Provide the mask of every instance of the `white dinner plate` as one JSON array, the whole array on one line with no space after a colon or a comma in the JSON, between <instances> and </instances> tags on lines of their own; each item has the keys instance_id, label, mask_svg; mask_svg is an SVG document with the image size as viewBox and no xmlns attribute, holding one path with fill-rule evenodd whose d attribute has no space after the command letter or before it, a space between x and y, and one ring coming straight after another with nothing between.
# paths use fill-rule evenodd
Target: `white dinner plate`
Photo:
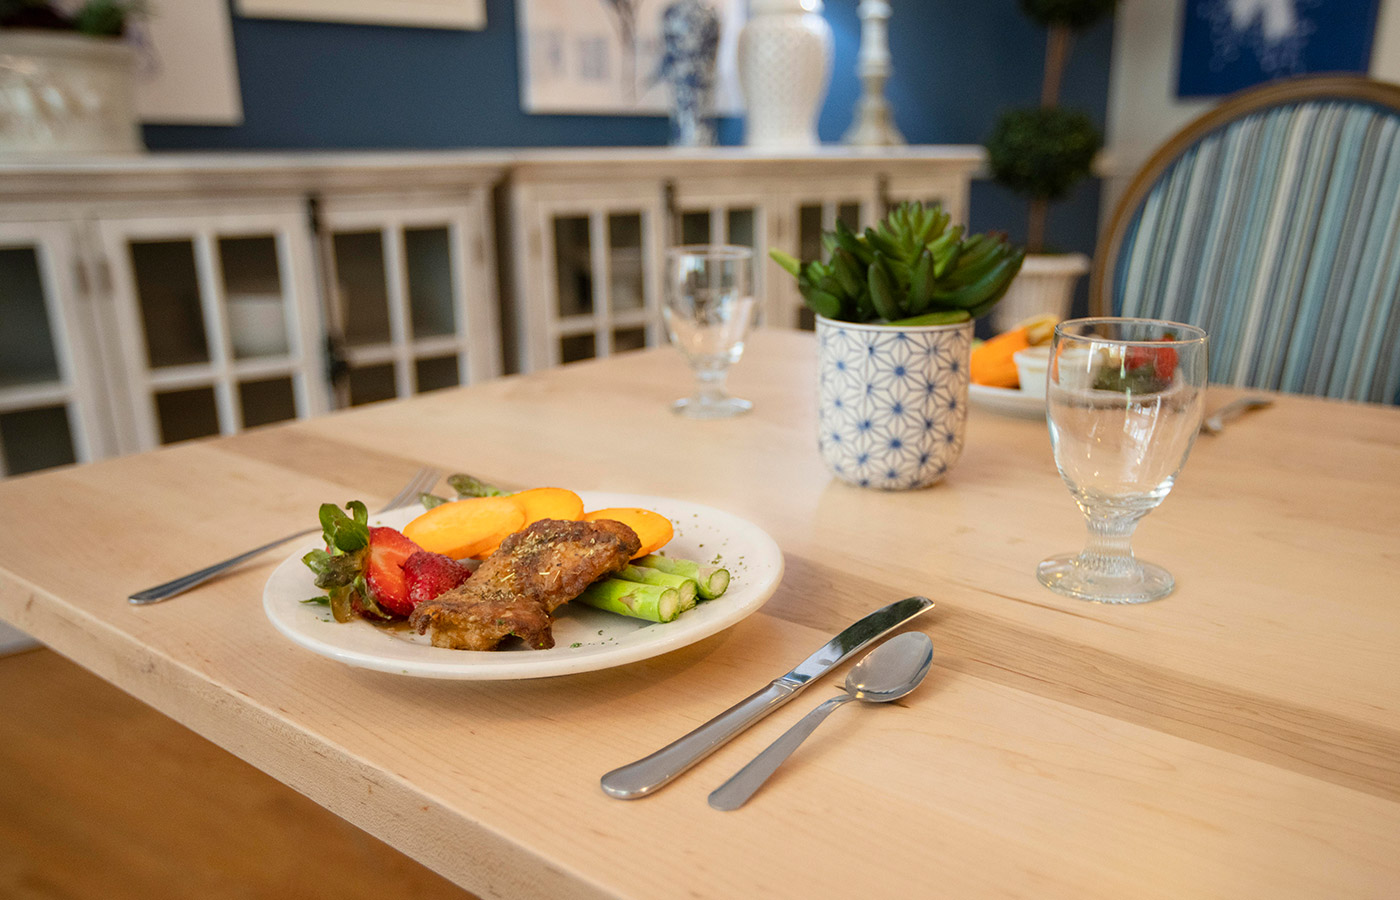
<instances>
[{"instance_id":1,"label":"white dinner plate","mask_svg":"<svg viewBox=\"0 0 1400 900\"><path fill-rule=\"evenodd\" d=\"M969 387L969 401L974 406L994 412L1018 417L1043 419L1046 414L1046 397L1042 394L1029 394L1021 390L987 386L971 383Z\"/></svg>"},{"instance_id":2,"label":"white dinner plate","mask_svg":"<svg viewBox=\"0 0 1400 900\"><path fill-rule=\"evenodd\" d=\"M719 598L702 602L670 623L651 623L572 603L559 607L553 626L554 648L533 651L517 643L497 651L451 650L432 646L429 639L404 628L384 628L359 619L337 624L326 605L301 602L320 593L300 557L323 543L309 538L272 573L264 589L264 609L271 623L290 639L308 649L350 665L416 677L476 680L522 679L563 675L601 669L641 660L683 647L723 630L755 612L775 592L784 571L783 555L775 541L759 527L730 513L694 503L651 496L580 491L586 510L631 506L653 510L672 519L676 534L662 552L670 556L725 566L731 574L729 589ZM423 511L415 506L371 517L371 524L400 528Z\"/></svg>"}]
</instances>

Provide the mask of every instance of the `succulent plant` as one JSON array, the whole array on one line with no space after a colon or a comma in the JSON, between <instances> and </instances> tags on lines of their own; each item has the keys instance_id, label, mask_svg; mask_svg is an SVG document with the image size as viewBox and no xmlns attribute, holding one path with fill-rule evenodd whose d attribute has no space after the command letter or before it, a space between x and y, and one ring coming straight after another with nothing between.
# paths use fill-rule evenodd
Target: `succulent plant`
<instances>
[{"instance_id":1,"label":"succulent plant","mask_svg":"<svg viewBox=\"0 0 1400 900\"><path fill-rule=\"evenodd\" d=\"M966 238L963 225L949 227L951 217L936 204L927 208L916 202L900 204L875 226L858 235L838 220L836 230L822 235L830 260L804 262L778 250L770 250L770 256L796 279L806 305L824 318L861 323L881 322L901 326L951 324L984 315L1001 299L1021 266L1025 250L1010 244L1003 233L976 234Z\"/></svg>"}]
</instances>

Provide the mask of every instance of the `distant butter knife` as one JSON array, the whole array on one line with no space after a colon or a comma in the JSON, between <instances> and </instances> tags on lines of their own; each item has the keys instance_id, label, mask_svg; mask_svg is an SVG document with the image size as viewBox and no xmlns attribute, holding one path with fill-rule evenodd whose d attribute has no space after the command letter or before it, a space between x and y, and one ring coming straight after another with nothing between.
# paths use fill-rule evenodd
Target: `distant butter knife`
<instances>
[{"instance_id":1,"label":"distant butter knife","mask_svg":"<svg viewBox=\"0 0 1400 900\"><path fill-rule=\"evenodd\" d=\"M1232 401L1204 419L1201 428L1201 432L1212 435L1218 435L1224 430L1225 424L1237 418L1244 413L1251 410L1267 408L1273 404L1273 399L1265 396L1249 396Z\"/></svg>"},{"instance_id":2,"label":"distant butter knife","mask_svg":"<svg viewBox=\"0 0 1400 900\"><path fill-rule=\"evenodd\" d=\"M855 653L934 606L928 598L915 596L888 605L855 622L789 672L774 680L770 684L671 744L641 759L611 771L601 778L603 792L620 799L635 799L648 795L666 784L756 722L792 699L806 687Z\"/></svg>"}]
</instances>

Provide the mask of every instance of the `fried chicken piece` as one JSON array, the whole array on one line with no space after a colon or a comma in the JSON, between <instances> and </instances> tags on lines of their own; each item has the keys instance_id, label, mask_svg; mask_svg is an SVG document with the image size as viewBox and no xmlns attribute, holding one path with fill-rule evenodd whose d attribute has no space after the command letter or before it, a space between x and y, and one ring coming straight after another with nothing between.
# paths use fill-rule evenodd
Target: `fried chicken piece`
<instances>
[{"instance_id":1,"label":"fried chicken piece","mask_svg":"<svg viewBox=\"0 0 1400 900\"><path fill-rule=\"evenodd\" d=\"M451 649L492 650L506 637L516 635L533 649L549 649L554 643L551 628L554 610L578 596L593 581L624 568L640 548L640 540L629 526L609 519L590 522L543 519L506 538L465 583L433 599L419 604L408 619L420 635L432 629L432 645Z\"/></svg>"}]
</instances>

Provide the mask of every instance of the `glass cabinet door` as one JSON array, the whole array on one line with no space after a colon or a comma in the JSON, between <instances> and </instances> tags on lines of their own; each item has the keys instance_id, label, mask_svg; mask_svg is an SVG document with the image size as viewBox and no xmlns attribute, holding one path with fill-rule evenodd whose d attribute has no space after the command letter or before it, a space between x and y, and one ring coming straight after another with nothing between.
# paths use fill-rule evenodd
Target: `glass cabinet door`
<instances>
[{"instance_id":1,"label":"glass cabinet door","mask_svg":"<svg viewBox=\"0 0 1400 900\"><path fill-rule=\"evenodd\" d=\"M103 404L89 340L89 324L81 318L74 279L79 262L73 251L72 235L67 225L51 223L0 223L0 477L98 458L111 452L104 439L99 411Z\"/></svg>"},{"instance_id":2,"label":"glass cabinet door","mask_svg":"<svg viewBox=\"0 0 1400 900\"><path fill-rule=\"evenodd\" d=\"M537 204L525 208L528 253L519 260L517 300L520 304L520 361L523 371L619 353L654 345L664 339L660 326L658 301L659 267L656 201L634 202L619 200L585 204Z\"/></svg>"},{"instance_id":3,"label":"glass cabinet door","mask_svg":"<svg viewBox=\"0 0 1400 900\"><path fill-rule=\"evenodd\" d=\"M357 207L347 204L326 206L322 239L329 250L329 324L343 345L347 372L344 382L335 387L341 405L360 405L473 382L499 374L501 368L493 269L486 252L482 198L474 195L458 207Z\"/></svg>"},{"instance_id":4,"label":"glass cabinet door","mask_svg":"<svg viewBox=\"0 0 1400 900\"><path fill-rule=\"evenodd\" d=\"M98 226L110 271L128 414L117 418L123 450L136 450L309 415L327 409L320 330L305 218L297 212L202 217L103 221Z\"/></svg>"}]
</instances>

